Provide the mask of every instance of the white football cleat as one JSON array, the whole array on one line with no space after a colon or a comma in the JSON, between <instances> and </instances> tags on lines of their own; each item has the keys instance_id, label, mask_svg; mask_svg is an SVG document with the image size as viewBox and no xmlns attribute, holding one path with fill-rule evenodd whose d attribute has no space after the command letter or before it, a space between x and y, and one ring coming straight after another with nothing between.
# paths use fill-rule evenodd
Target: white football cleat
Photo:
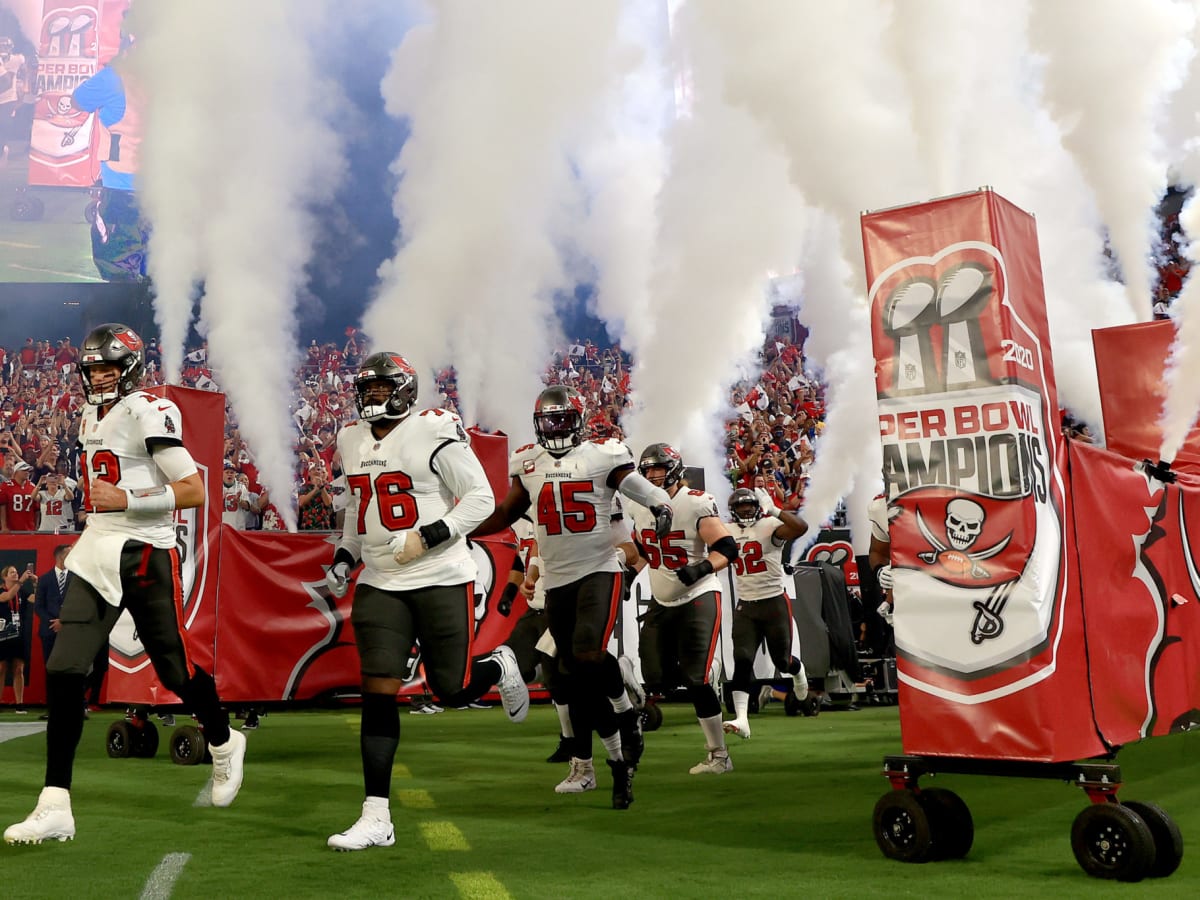
<instances>
[{"instance_id":1,"label":"white football cleat","mask_svg":"<svg viewBox=\"0 0 1200 900\"><path fill-rule=\"evenodd\" d=\"M567 777L555 787L555 793L581 793L596 789L596 779L592 759L587 760L572 757L570 764L570 771Z\"/></svg>"},{"instance_id":2,"label":"white football cleat","mask_svg":"<svg viewBox=\"0 0 1200 900\"><path fill-rule=\"evenodd\" d=\"M393 824L390 818L390 812L385 808L374 807L364 802L362 815L350 828L343 832L329 836L327 846L340 851L351 851L365 849L372 846L388 847L395 844L395 833Z\"/></svg>"},{"instance_id":3,"label":"white football cleat","mask_svg":"<svg viewBox=\"0 0 1200 900\"><path fill-rule=\"evenodd\" d=\"M735 734L744 739L749 739L751 735L751 729L747 721L743 719L734 719L723 723L723 731L727 734Z\"/></svg>"},{"instance_id":4,"label":"white football cleat","mask_svg":"<svg viewBox=\"0 0 1200 900\"><path fill-rule=\"evenodd\" d=\"M801 662L799 671L792 676L793 682L793 693L798 701L803 701L807 699L809 691L809 687L805 669Z\"/></svg>"},{"instance_id":5,"label":"white football cleat","mask_svg":"<svg viewBox=\"0 0 1200 900\"><path fill-rule=\"evenodd\" d=\"M501 677L497 684L506 713L512 722L519 723L524 721L529 711L529 694L514 653L507 645L501 645L491 655L501 668Z\"/></svg>"},{"instance_id":6,"label":"white football cleat","mask_svg":"<svg viewBox=\"0 0 1200 900\"><path fill-rule=\"evenodd\" d=\"M25 820L10 826L4 831L4 841L9 844L39 844L47 840L67 841L75 838L75 824L70 805L69 791L61 788L46 787L42 790L35 808Z\"/></svg>"},{"instance_id":7,"label":"white football cleat","mask_svg":"<svg viewBox=\"0 0 1200 900\"><path fill-rule=\"evenodd\" d=\"M723 774L733 769L732 763L727 750L723 748L719 749L710 748L705 760L692 767L689 771L692 775L703 774Z\"/></svg>"},{"instance_id":8,"label":"white football cleat","mask_svg":"<svg viewBox=\"0 0 1200 900\"><path fill-rule=\"evenodd\" d=\"M637 678L632 659L626 656L619 656L618 662L622 680L633 706L638 710L644 709L646 698L645 691Z\"/></svg>"},{"instance_id":9,"label":"white football cleat","mask_svg":"<svg viewBox=\"0 0 1200 900\"><path fill-rule=\"evenodd\" d=\"M243 767L247 738L239 731L231 729L229 741L220 746L209 746L212 757L212 785L211 792L213 807L229 807L239 792L243 779Z\"/></svg>"}]
</instances>

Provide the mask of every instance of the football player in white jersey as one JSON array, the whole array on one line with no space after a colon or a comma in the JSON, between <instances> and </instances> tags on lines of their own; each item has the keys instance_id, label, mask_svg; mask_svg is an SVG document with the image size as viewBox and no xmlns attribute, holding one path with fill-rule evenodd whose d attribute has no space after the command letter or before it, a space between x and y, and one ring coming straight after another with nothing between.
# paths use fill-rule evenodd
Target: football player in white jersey
<instances>
[{"instance_id":1,"label":"football player in white jersey","mask_svg":"<svg viewBox=\"0 0 1200 900\"><path fill-rule=\"evenodd\" d=\"M126 325L105 324L90 332L81 346L78 368L87 401L79 428L81 484L88 516L85 529L67 559L66 567L77 576L70 581L60 615L61 627L47 665L47 761L45 785L33 814L4 831L9 844L73 839L75 827L69 796L75 752L83 726L85 679L123 609L128 611L162 685L177 695L202 724L213 756L212 804L228 807L240 789L246 740L240 732L231 731L212 676L195 666L190 659L179 619L181 573L173 511L200 507L205 501L205 485L189 452L183 446L183 421L175 403L138 390L144 370L143 342Z\"/></svg>"},{"instance_id":2,"label":"football player in white jersey","mask_svg":"<svg viewBox=\"0 0 1200 900\"><path fill-rule=\"evenodd\" d=\"M871 526L871 539L869 549L869 565L875 575L884 600L876 610L889 626L893 624L894 601L892 592L894 584L890 562L890 512L885 495L880 494L874 498L868 508L868 516Z\"/></svg>"},{"instance_id":3,"label":"football player in white jersey","mask_svg":"<svg viewBox=\"0 0 1200 900\"><path fill-rule=\"evenodd\" d=\"M569 776L555 790L561 793L578 793L596 787L590 748L593 728L605 746L613 776L612 807L625 810L633 800L632 779L643 749L638 715L626 693L618 662L607 650L619 610L623 587L622 565L613 544L610 523L614 491L649 508L657 530L664 534L670 530L671 510L668 493L637 474L629 447L617 440L584 441L584 400L574 388L555 384L540 392L533 418L537 443L516 449L510 456L511 491L474 533L482 536L505 529L532 507L546 595L546 614L562 665L569 674L570 715L576 743Z\"/></svg>"},{"instance_id":4,"label":"football player in white jersey","mask_svg":"<svg viewBox=\"0 0 1200 900\"><path fill-rule=\"evenodd\" d=\"M642 619L639 647L643 677L648 690L660 692L680 681L685 684L705 739L706 758L690 769L691 774L722 774L732 769L722 727L720 702L711 681L711 669L720 633L721 599L716 572L727 567L738 555L737 545L720 519L714 497L703 491L687 489L681 455L670 444L656 443L644 448L637 468L649 481L664 488L670 494L674 516L673 529L665 535L656 533L650 511L633 504L628 508L635 546L650 568L651 603Z\"/></svg>"},{"instance_id":5,"label":"football player in white jersey","mask_svg":"<svg viewBox=\"0 0 1200 900\"><path fill-rule=\"evenodd\" d=\"M793 692L798 700L806 702L809 694L806 674L802 661L791 655L793 617L790 601L784 591L783 581L782 554L785 543L807 532L807 524L793 513L777 508L766 491L741 488L731 492L728 504L732 519L730 529L739 549L739 557L733 564L737 601L733 615L732 635L734 667L731 689L735 718L724 723L724 731L749 739L751 731L748 723L749 693L753 685L754 659L761 644L765 641L768 654L778 670L793 677Z\"/></svg>"},{"instance_id":6,"label":"football player in white jersey","mask_svg":"<svg viewBox=\"0 0 1200 900\"><path fill-rule=\"evenodd\" d=\"M430 689L443 705L466 706L498 684L506 711L513 722L522 722L528 711L528 693L512 651L503 646L487 656L473 660L475 566L465 536L495 509L492 490L457 415L442 409L414 410L418 389L417 373L401 355L380 351L364 358L354 380L359 420L339 431L337 444L350 496L342 536L327 574L329 591L340 598L348 591L351 570L363 561L352 604L352 618L362 673L361 752L366 796L360 818L348 829L327 839L329 846L339 850L357 850L372 846L391 846L395 841L389 806L390 781L400 730L396 697L403 684L410 648L418 641Z\"/></svg>"}]
</instances>

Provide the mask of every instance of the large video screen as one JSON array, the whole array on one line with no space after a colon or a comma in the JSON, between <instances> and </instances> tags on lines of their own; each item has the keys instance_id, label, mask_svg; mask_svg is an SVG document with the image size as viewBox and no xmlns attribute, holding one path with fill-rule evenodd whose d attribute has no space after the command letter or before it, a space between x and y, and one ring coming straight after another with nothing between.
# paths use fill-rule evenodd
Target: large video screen
<instances>
[{"instance_id":1,"label":"large video screen","mask_svg":"<svg viewBox=\"0 0 1200 900\"><path fill-rule=\"evenodd\" d=\"M0 209L0 282L93 282L136 281L144 276L144 235L139 227L127 228L121 217L136 209L128 165L130 149L141 136L126 133L136 118L127 107L120 79L113 79L109 65L123 49L122 25L130 0L0 0Z\"/></svg>"}]
</instances>

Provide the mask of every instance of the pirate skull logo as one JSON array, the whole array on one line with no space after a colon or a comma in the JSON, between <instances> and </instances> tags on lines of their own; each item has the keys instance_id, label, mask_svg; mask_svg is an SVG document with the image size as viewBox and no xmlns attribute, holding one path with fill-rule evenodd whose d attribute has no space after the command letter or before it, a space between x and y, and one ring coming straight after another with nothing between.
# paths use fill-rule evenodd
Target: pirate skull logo
<instances>
[{"instance_id":1,"label":"pirate skull logo","mask_svg":"<svg viewBox=\"0 0 1200 900\"><path fill-rule=\"evenodd\" d=\"M964 498L956 498L947 503L945 524L947 536L952 546L958 550L966 550L974 544L982 532L986 512L980 504Z\"/></svg>"}]
</instances>

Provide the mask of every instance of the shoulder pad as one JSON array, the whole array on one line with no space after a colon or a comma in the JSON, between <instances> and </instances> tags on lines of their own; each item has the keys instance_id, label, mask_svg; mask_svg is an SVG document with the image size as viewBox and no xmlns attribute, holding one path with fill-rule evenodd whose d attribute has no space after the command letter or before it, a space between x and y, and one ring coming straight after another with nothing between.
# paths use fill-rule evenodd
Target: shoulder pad
<instances>
[{"instance_id":1,"label":"shoulder pad","mask_svg":"<svg viewBox=\"0 0 1200 900\"><path fill-rule=\"evenodd\" d=\"M532 464L544 450L539 444L528 444L510 454L508 472L510 477L524 474L526 463Z\"/></svg>"},{"instance_id":2,"label":"shoulder pad","mask_svg":"<svg viewBox=\"0 0 1200 900\"><path fill-rule=\"evenodd\" d=\"M613 438L609 438L601 441L592 441L587 443L592 447L603 457L609 458L614 467L625 464L631 464L635 462L632 452L626 444Z\"/></svg>"},{"instance_id":3,"label":"shoulder pad","mask_svg":"<svg viewBox=\"0 0 1200 900\"><path fill-rule=\"evenodd\" d=\"M435 437L444 440L451 440L469 444L469 439L459 417L451 411L439 408L430 408L419 411L415 418L431 431Z\"/></svg>"}]
</instances>

